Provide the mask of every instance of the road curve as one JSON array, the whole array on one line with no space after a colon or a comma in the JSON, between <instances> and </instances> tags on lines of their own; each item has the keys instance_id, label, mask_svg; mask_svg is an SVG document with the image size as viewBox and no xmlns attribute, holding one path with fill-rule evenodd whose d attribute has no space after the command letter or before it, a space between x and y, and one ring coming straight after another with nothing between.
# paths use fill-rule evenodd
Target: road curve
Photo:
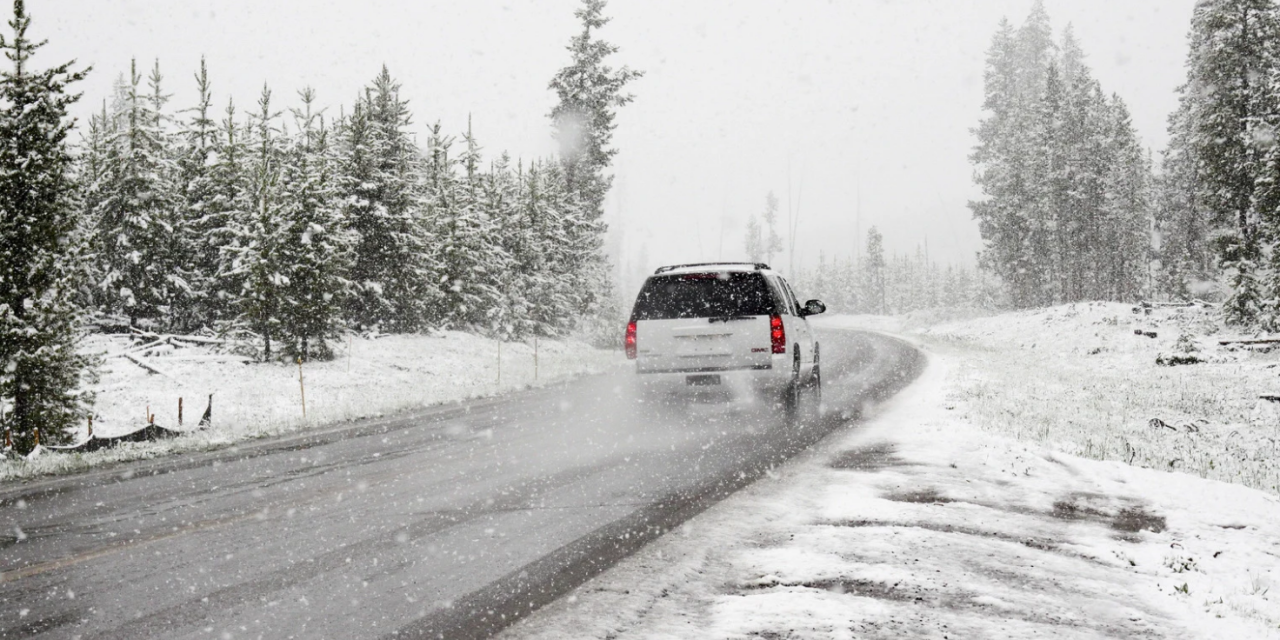
<instances>
[{"instance_id":1,"label":"road curve","mask_svg":"<svg viewBox=\"0 0 1280 640\"><path fill-rule=\"evenodd\" d=\"M763 405L711 403L657 408L636 404L628 384L633 374L621 372L494 399L318 430L212 452L130 464L0 490L0 638L484 638L593 576L832 431L856 420L859 406L894 394L921 371L924 356L903 341L877 334L820 329L826 412L797 424Z\"/></svg>"}]
</instances>

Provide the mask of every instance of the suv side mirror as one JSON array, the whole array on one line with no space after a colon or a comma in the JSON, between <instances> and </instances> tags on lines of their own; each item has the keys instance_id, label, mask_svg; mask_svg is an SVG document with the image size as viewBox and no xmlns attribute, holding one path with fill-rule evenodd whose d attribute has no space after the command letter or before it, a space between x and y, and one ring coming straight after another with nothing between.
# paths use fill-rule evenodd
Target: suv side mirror
<instances>
[{"instance_id":1,"label":"suv side mirror","mask_svg":"<svg viewBox=\"0 0 1280 640\"><path fill-rule=\"evenodd\" d=\"M801 315L806 317L813 315L817 315L825 312L827 307L819 300L814 299L806 302L802 310Z\"/></svg>"}]
</instances>

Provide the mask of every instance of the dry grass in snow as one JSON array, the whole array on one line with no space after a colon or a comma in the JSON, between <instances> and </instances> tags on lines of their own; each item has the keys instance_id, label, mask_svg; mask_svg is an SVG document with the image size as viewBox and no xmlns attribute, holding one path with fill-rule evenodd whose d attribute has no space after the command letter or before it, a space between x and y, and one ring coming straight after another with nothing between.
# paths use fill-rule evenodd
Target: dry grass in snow
<instances>
[{"instance_id":1,"label":"dry grass in snow","mask_svg":"<svg viewBox=\"0 0 1280 640\"><path fill-rule=\"evenodd\" d=\"M923 342L958 361L952 405L975 424L1006 435L1051 445L1058 450L1088 458L1123 461L1141 467L1184 472L1280 493L1277 458L1280 420L1273 403L1259 397L1280 392L1280 356L1267 346L1220 345L1218 341L1242 337L1223 330L1212 307L1148 308L1116 303L1092 303L1013 313L934 326L916 333ZM1200 360L1197 364L1167 366L1156 363L1176 358Z\"/></svg>"}]
</instances>

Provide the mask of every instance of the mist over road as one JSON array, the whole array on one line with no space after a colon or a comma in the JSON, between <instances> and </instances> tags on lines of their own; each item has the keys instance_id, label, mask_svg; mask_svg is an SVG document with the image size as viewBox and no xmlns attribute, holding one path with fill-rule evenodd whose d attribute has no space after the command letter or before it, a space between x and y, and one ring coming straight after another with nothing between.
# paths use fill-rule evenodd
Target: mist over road
<instances>
[{"instance_id":1,"label":"mist over road","mask_svg":"<svg viewBox=\"0 0 1280 640\"><path fill-rule=\"evenodd\" d=\"M214 452L137 463L0 490L0 638L485 637L591 577L830 432L855 420L862 404L891 395L916 376L924 357L903 341L873 333L820 329L826 412L796 425L764 404L714 403L658 408L636 404L629 370L495 399L317 430Z\"/></svg>"}]
</instances>

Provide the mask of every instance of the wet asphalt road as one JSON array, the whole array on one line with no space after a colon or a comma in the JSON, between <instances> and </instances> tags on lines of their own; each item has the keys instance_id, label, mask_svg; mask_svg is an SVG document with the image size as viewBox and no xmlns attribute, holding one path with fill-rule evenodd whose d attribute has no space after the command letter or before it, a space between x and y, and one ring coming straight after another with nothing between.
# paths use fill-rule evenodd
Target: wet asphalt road
<instances>
[{"instance_id":1,"label":"wet asphalt road","mask_svg":"<svg viewBox=\"0 0 1280 640\"><path fill-rule=\"evenodd\" d=\"M794 421L766 404L707 402L655 408L636 403L627 370L506 397L318 430L212 452L128 464L74 476L0 488L0 638L476 638L490 635L591 577L830 432L857 420L859 406L895 393L919 372L924 357L902 341L869 333L821 329L825 412Z\"/></svg>"}]
</instances>

